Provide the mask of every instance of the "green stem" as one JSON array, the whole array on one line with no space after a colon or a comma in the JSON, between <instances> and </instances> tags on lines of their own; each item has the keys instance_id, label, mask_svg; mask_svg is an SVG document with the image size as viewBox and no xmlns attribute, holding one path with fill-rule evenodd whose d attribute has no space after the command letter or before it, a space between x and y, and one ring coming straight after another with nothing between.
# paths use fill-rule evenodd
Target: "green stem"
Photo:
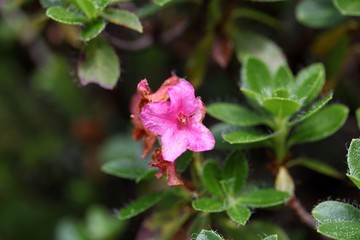
<instances>
[{"instance_id":1,"label":"green stem","mask_svg":"<svg viewBox=\"0 0 360 240\"><path fill-rule=\"evenodd\" d=\"M194 152L193 155L193 159L191 167L191 174L193 182L196 188L197 189L201 189L201 178L203 166L203 159L202 154L198 152Z\"/></svg>"},{"instance_id":2,"label":"green stem","mask_svg":"<svg viewBox=\"0 0 360 240\"><path fill-rule=\"evenodd\" d=\"M290 130L288 126L287 125L288 120L289 119L286 118L282 119L276 119L275 122L274 129L277 133L273 140L275 156L276 157L276 161L281 164L284 162L288 149L286 141Z\"/></svg>"}]
</instances>

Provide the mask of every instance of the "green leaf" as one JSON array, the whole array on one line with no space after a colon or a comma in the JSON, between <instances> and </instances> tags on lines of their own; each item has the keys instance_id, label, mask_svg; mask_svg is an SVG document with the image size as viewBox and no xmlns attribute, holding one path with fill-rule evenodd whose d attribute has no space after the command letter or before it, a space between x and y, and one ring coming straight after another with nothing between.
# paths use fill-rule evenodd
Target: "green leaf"
<instances>
[{"instance_id":1,"label":"green leaf","mask_svg":"<svg viewBox=\"0 0 360 240\"><path fill-rule=\"evenodd\" d=\"M211 230L202 230L198 236L197 235L196 240L223 240L225 239L220 236L220 235L215 232Z\"/></svg>"},{"instance_id":2,"label":"green leaf","mask_svg":"<svg viewBox=\"0 0 360 240\"><path fill-rule=\"evenodd\" d=\"M82 30L80 37L83 41L88 41L98 36L104 29L106 25L105 21L101 20L103 19L99 19L89 24Z\"/></svg>"},{"instance_id":3,"label":"green leaf","mask_svg":"<svg viewBox=\"0 0 360 240\"><path fill-rule=\"evenodd\" d=\"M263 208L270 207L282 204L288 201L290 197L290 193L278 191L274 189L262 189L260 190L256 190L256 191L241 195L238 199L238 202L248 206L251 207L259 208Z\"/></svg>"},{"instance_id":4,"label":"green leaf","mask_svg":"<svg viewBox=\"0 0 360 240\"><path fill-rule=\"evenodd\" d=\"M231 196L242 188L247 178L248 174L248 163L246 159L243 154L239 151L235 151L229 155L225 161L224 167L223 170L223 180L227 180L231 179L231 186L232 186L229 190L231 191L227 193Z\"/></svg>"},{"instance_id":5,"label":"green leaf","mask_svg":"<svg viewBox=\"0 0 360 240\"><path fill-rule=\"evenodd\" d=\"M251 213L250 209L240 204L235 204L237 205L233 206L226 211L227 214L230 218L231 219L237 223L243 225L245 225L251 215Z\"/></svg>"},{"instance_id":6,"label":"green leaf","mask_svg":"<svg viewBox=\"0 0 360 240\"><path fill-rule=\"evenodd\" d=\"M137 200L136 200L120 210L118 216L120 220L125 220L135 216L145 211L157 203L165 196L165 192L157 192L150 195L148 195Z\"/></svg>"},{"instance_id":7,"label":"green leaf","mask_svg":"<svg viewBox=\"0 0 360 240\"><path fill-rule=\"evenodd\" d=\"M62 6L63 4L64 3L60 0L40 0L40 3L43 8L49 8L53 6Z\"/></svg>"},{"instance_id":8,"label":"green leaf","mask_svg":"<svg viewBox=\"0 0 360 240\"><path fill-rule=\"evenodd\" d=\"M348 150L347 161L349 169L349 173L348 176L352 176L350 178L356 185L360 190L360 144L360 139L353 139Z\"/></svg>"},{"instance_id":9,"label":"green leaf","mask_svg":"<svg viewBox=\"0 0 360 240\"><path fill-rule=\"evenodd\" d=\"M333 105L323 109L314 114L301 123L299 125L294 131L289 140L290 145L301 143L317 141L327 137L331 135L337 131L345 122L349 111L347 107L343 105L339 104L333 104Z\"/></svg>"},{"instance_id":10,"label":"green leaf","mask_svg":"<svg viewBox=\"0 0 360 240\"><path fill-rule=\"evenodd\" d=\"M93 19L97 17L97 10L95 4L93 0L70 0L74 5L86 15L88 19Z\"/></svg>"},{"instance_id":11,"label":"green leaf","mask_svg":"<svg viewBox=\"0 0 360 240\"><path fill-rule=\"evenodd\" d=\"M282 166L281 166L276 176L275 183L275 189L283 192L287 192L292 196L294 196L295 185L293 179L286 168Z\"/></svg>"},{"instance_id":12,"label":"green leaf","mask_svg":"<svg viewBox=\"0 0 360 240\"><path fill-rule=\"evenodd\" d=\"M188 59L185 66L185 73L189 80L194 86L196 88L201 85L203 81L206 74L207 67L209 54L214 41L214 35L210 33L209 33L203 37L193 51L191 55Z\"/></svg>"},{"instance_id":13,"label":"green leaf","mask_svg":"<svg viewBox=\"0 0 360 240\"><path fill-rule=\"evenodd\" d=\"M89 210L87 210L86 217L86 229L90 236L94 239L109 239L113 238L121 232L124 231L126 226L125 221L120 221L114 216L113 216L112 212L108 210L101 206L91 206Z\"/></svg>"},{"instance_id":14,"label":"green leaf","mask_svg":"<svg viewBox=\"0 0 360 240\"><path fill-rule=\"evenodd\" d=\"M150 160L149 158L143 159L140 158L142 147L140 143L134 141L128 137L118 136L107 141L104 145L101 150L101 157L106 162L102 165L101 170L107 173L115 176L132 180L139 182L150 174L154 173L156 170L148 167Z\"/></svg>"},{"instance_id":15,"label":"green leaf","mask_svg":"<svg viewBox=\"0 0 360 240\"><path fill-rule=\"evenodd\" d=\"M261 95L270 97L272 88L272 78L270 73L266 65L260 59L253 57L247 57L244 61L242 71L241 73L242 77L242 88L248 89L256 93Z\"/></svg>"},{"instance_id":16,"label":"green leaf","mask_svg":"<svg viewBox=\"0 0 360 240\"><path fill-rule=\"evenodd\" d=\"M85 16L66 8L62 6L54 6L47 9L46 14L48 17L58 22L66 24L81 25L87 22L87 18Z\"/></svg>"},{"instance_id":17,"label":"green leaf","mask_svg":"<svg viewBox=\"0 0 360 240\"><path fill-rule=\"evenodd\" d=\"M68 218L60 220L56 227L55 235L55 239L58 240L84 240L88 238L86 230L82 224L74 219Z\"/></svg>"},{"instance_id":18,"label":"green leaf","mask_svg":"<svg viewBox=\"0 0 360 240\"><path fill-rule=\"evenodd\" d=\"M318 101L310 105L310 107L303 111L300 111L288 124L292 126L303 121L317 112L321 109L332 99L333 95L332 92L325 97Z\"/></svg>"},{"instance_id":19,"label":"green leaf","mask_svg":"<svg viewBox=\"0 0 360 240\"><path fill-rule=\"evenodd\" d=\"M286 65L286 59L280 47L276 45L276 43L265 37L254 32L237 30L232 30L232 35L235 47L235 52L237 57L239 61L244 63L246 58L249 56L253 56L257 57L263 61L267 66L272 73L276 72L281 65Z\"/></svg>"},{"instance_id":20,"label":"green leaf","mask_svg":"<svg viewBox=\"0 0 360 240\"><path fill-rule=\"evenodd\" d=\"M243 94L244 94L248 101L252 102L260 106L262 106L263 102L263 97L262 95L250 90L245 88L242 88L240 89Z\"/></svg>"},{"instance_id":21,"label":"green leaf","mask_svg":"<svg viewBox=\"0 0 360 240\"><path fill-rule=\"evenodd\" d=\"M278 239L277 235L271 235L269 236L268 236L262 239L263 240L278 240Z\"/></svg>"},{"instance_id":22,"label":"green leaf","mask_svg":"<svg viewBox=\"0 0 360 240\"><path fill-rule=\"evenodd\" d=\"M360 178L353 176L349 174L346 174L355 185L360 189Z\"/></svg>"},{"instance_id":23,"label":"green leaf","mask_svg":"<svg viewBox=\"0 0 360 240\"><path fill-rule=\"evenodd\" d=\"M360 222L360 210L354 207L353 205L346 203L335 201L326 201L319 204L312 210L312 214L316 220L320 223L337 222Z\"/></svg>"},{"instance_id":24,"label":"green leaf","mask_svg":"<svg viewBox=\"0 0 360 240\"><path fill-rule=\"evenodd\" d=\"M215 149L220 149L229 150L236 149L240 147L240 145L232 145L224 140L223 137L224 134L239 129L239 127L237 127L227 124L223 123L220 123L213 125L210 129L214 136L215 140Z\"/></svg>"},{"instance_id":25,"label":"green leaf","mask_svg":"<svg viewBox=\"0 0 360 240\"><path fill-rule=\"evenodd\" d=\"M224 196L219 180L220 182L222 175L222 171L218 163L213 160L207 160L204 165L201 177L203 183L205 188L211 193L218 196Z\"/></svg>"},{"instance_id":26,"label":"green leaf","mask_svg":"<svg viewBox=\"0 0 360 240\"><path fill-rule=\"evenodd\" d=\"M319 94L325 82L325 70L323 64L312 64L312 65L302 70L297 74L293 93L296 99L300 101L305 105L306 105L313 101Z\"/></svg>"},{"instance_id":27,"label":"green leaf","mask_svg":"<svg viewBox=\"0 0 360 240\"><path fill-rule=\"evenodd\" d=\"M300 104L296 101L284 98L276 98L272 97L274 98L269 98L264 100L263 103L263 107L271 113L276 118L282 118L290 116L297 112L300 108Z\"/></svg>"},{"instance_id":28,"label":"green leaf","mask_svg":"<svg viewBox=\"0 0 360 240\"><path fill-rule=\"evenodd\" d=\"M149 174L153 173L157 170L151 169L147 166L145 161L144 160L142 164L138 161L134 162L130 160L126 159L127 160L123 159L121 161L117 161L117 160L106 162L106 163L102 165L101 170L108 174L127 179L132 180L138 182L145 178ZM138 160L142 161L140 158Z\"/></svg>"},{"instance_id":29,"label":"green leaf","mask_svg":"<svg viewBox=\"0 0 360 240\"><path fill-rule=\"evenodd\" d=\"M196 236L204 229L209 227L210 225L210 221L209 214L207 213L202 212L198 214L197 215L192 222L189 228L188 232L188 236Z\"/></svg>"},{"instance_id":30,"label":"green leaf","mask_svg":"<svg viewBox=\"0 0 360 240\"><path fill-rule=\"evenodd\" d=\"M356 109L356 113L355 111L356 114L356 118L358 127L360 130L360 108Z\"/></svg>"},{"instance_id":31,"label":"green leaf","mask_svg":"<svg viewBox=\"0 0 360 240\"><path fill-rule=\"evenodd\" d=\"M331 0L303 0L297 5L296 10L296 16L298 21L307 26L317 28L324 28L333 26L345 19L341 16L334 6Z\"/></svg>"},{"instance_id":32,"label":"green leaf","mask_svg":"<svg viewBox=\"0 0 360 240\"><path fill-rule=\"evenodd\" d=\"M218 200L204 197L202 198L197 199L193 201L192 200L192 205L195 210L205 212L211 213L214 212L220 212L225 211L228 207L226 203L222 200Z\"/></svg>"},{"instance_id":33,"label":"green leaf","mask_svg":"<svg viewBox=\"0 0 360 240\"><path fill-rule=\"evenodd\" d=\"M332 222L330 223L324 223L320 225L317 229L319 233L321 233L329 237L340 240L356 240L360 239L360 222Z\"/></svg>"},{"instance_id":34,"label":"green leaf","mask_svg":"<svg viewBox=\"0 0 360 240\"><path fill-rule=\"evenodd\" d=\"M115 51L105 40L101 39L95 39L87 44L84 50L84 56L80 60L78 66L78 74L80 81L82 85L86 85L90 83L95 83L106 89L110 89L114 88L120 76L120 66L119 59Z\"/></svg>"},{"instance_id":35,"label":"green leaf","mask_svg":"<svg viewBox=\"0 0 360 240\"><path fill-rule=\"evenodd\" d=\"M266 120L260 116L250 110L247 109L237 104L226 103L222 103L221 102L217 103L214 103L207 106L207 113L213 117L223 122L235 125L242 126L252 126L259 125L265 123Z\"/></svg>"},{"instance_id":36,"label":"green leaf","mask_svg":"<svg viewBox=\"0 0 360 240\"><path fill-rule=\"evenodd\" d=\"M282 89L280 88L290 91L288 92L292 92L292 89L295 82L294 77L291 71L287 65L281 65L277 71L274 78L274 88L277 89Z\"/></svg>"},{"instance_id":37,"label":"green leaf","mask_svg":"<svg viewBox=\"0 0 360 240\"><path fill-rule=\"evenodd\" d=\"M184 172L189 165L192 160L192 152L190 151L185 151L181 156L177 158L175 163L176 169L177 172L180 173Z\"/></svg>"},{"instance_id":38,"label":"green leaf","mask_svg":"<svg viewBox=\"0 0 360 240\"><path fill-rule=\"evenodd\" d=\"M355 0L334 0L335 7L339 10L341 14L345 15L354 16L360 16L360 2Z\"/></svg>"},{"instance_id":39,"label":"green leaf","mask_svg":"<svg viewBox=\"0 0 360 240\"><path fill-rule=\"evenodd\" d=\"M273 134L269 134L254 130L243 130L241 131L234 132L227 134L226 134L223 136L224 140L230 143L231 144L243 144L260 142L264 141L273 137Z\"/></svg>"},{"instance_id":40,"label":"green leaf","mask_svg":"<svg viewBox=\"0 0 360 240\"><path fill-rule=\"evenodd\" d=\"M224 227L229 235L230 240L231 239L238 240L256 240L260 239L260 235L262 236L277 235L279 240L290 240L286 233L283 229L269 221L259 221L253 220L244 226L239 226L239 224L231 224L231 225L227 223Z\"/></svg>"},{"instance_id":41,"label":"green leaf","mask_svg":"<svg viewBox=\"0 0 360 240\"><path fill-rule=\"evenodd\" d=\"M146 216L139 227L136 238L138 239L151 240L149 239L158 240L168 240L173 238L176 234L184 225L192 214L191 210L185 208L182 206L169 206L169 208L162 210L157 210L152 212Z\"/></svg>"},{"instance_id":42,"label":"green leaf","mask_svg":"<svg viewBox=\"0 0 360 240\"><path fill-rule=\"evenodd\" d=\"M278 19L271 15L257 9L246 7L240 7L236 9L235 9L232 14L233 19L239 18L243 18L247 19L254 20L272 27L276 29L278 29L281 27L281 23Z\"/></svg>"},{"instance_id":43,"label":"green leaf","mask_svg":"<svg viewBox=\"0 0 360 240\"><path fill-rule=\"evenodd\" d=\"M297 158L299 159L290 160L287 164L288 167L290 167L298 165L306 167L312 170L325 175L336 178L341 179L343 176L338 170L324 162L316 160L317 159L307 158Z\"/></svg>"},{"instance_id":44,"label":"green leaf","mask_svg":"<svg viewBox=\"0 0 360 240\"><path fill-rule=\"evenodd\" d=\"M96 8L98 13L102 12L112 1L113 0L95 0L95 2Z\"/></svg>"},{"instance_id":45,"label":"green leaf","mask_svg":"<svg viewBox=\"0 0 360 240\"><path fill-rule=\"evenodd\" d=\"M119 25L138 32L141 33L143 32L143 28L139 18L133 13L125 10L115 9L107 9L102 13L102 17L114 24Z\"/></svg>"},{"instance_id":46,"label":"green leaf","mask_svg":"<svg viewBox=\"0 0 360 240\"><path fill-rule=\"evenodd\" d=\"M157 4L159 6L163 6L168 3L174 0L153 0L155 4Z\"/></svg>"}]
</instances>

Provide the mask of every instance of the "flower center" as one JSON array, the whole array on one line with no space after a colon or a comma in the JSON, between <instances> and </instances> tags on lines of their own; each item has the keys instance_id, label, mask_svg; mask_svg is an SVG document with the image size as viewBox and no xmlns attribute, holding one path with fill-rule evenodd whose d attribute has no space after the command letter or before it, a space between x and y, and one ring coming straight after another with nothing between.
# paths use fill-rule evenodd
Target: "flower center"
<instances>
[{"instance_id":1,"label":"flower center","mask_svg":"<svg viewBox=\"0 0 360 240\"><path fill-rule=\"evenodd\" d=\"M187 123L187 121L188 117L181 112L180 112L177 117L177 119L181 124L186 125Z\"/></svg>"}]
</instances>

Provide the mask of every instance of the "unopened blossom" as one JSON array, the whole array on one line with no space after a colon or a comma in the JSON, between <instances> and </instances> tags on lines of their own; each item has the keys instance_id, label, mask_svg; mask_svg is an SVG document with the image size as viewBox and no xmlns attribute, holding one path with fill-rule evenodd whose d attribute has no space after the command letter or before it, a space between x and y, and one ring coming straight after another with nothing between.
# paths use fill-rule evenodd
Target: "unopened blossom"
<instances>
[{"instance_id":1,"label":"unopened blossom","mask_svg":"<svg viewBox=\"0 0 360 240\"><path fill-rule=\"evenodd\" d=\"M150 167L154 167L158 168L158 173L157 171L156 176L159 180L164 174L167 174L167 184L170 186L179 185L183 185L183 183L179 178L177 175L175 167L175 162L170 162L163 159L162 153L160 148L156 148L152 156L153 161L149 164Z\"/></svg>"},{"instance_id":2,"label":"unopened blossom","mask_svg":"<svg viewBox=\"0 0 360 240\"><path fill-rule=\"evenodd\" d=\"M137 87L137 94L134 95L131 101L130 111L132 112L131 120L134 126L132 133L133 138L137 141L143 139L144 141L142 157L146 157L151 151L153 149L156 142L156 135L149 131L144 127L142 122L140 118L140 113L144 105L150 102L165 101L169 99L169 96L167 92L168 88L178 83L179 79L176 75L172 75L171 77L167 79L155 93L152 93L150 88L146 79L141 80Z\"/></svg>"},{"instance_id":3,"label":"unopened blossom","mask_svg":"<svg viewBox=\"0 0 360 240\"><path fill-rule=\"evenodd\" d=\"M143 123L146 129L161 137L162 149L162 155L164 160L172 162L188 149L195 152L199 152L214 149L215 140L209 129L205 127L202 123L206 111L205 107L200 98L196 98L194 94L194 89L190 83L183 79L180 79L176 85L169 87L167 92L171 101L150 102L143 107L140 115Z\"/></svg>"}]
</instances>

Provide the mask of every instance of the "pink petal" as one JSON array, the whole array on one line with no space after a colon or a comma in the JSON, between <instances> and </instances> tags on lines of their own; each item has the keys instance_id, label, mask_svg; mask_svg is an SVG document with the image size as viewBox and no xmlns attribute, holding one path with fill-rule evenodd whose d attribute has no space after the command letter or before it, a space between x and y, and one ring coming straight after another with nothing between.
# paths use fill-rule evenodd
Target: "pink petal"
<instances>
[{"instance_id":1,"label":"pink petal","mask_svg":"<svg viewBox=\"0 0 360 240\"><path fill-rule=\"evenodd\" d=\"M154 103L149 103L145 105L142 109L141 114L141 119L146 129L158 135L163 135L165 131L172 128L176 128L177 124L176 119L170 111L170 102L152 102Z\"/></svg>"},{"instance_id":2,"label":"pink petal","mask_svg":"<svg viewBox=\"0 0 360 240\"><path fill-rule=\"evenodd\" d=\"M186 151L188 143L186 133L186 131L172 128L170 128L161 136L162 148L163 156L164 160L172 162L176 160L182 153Z\"/></svg>"},{"instance_id":3,"label":"pink petal","mask_svg":"<svg viewBox=\"0 0 360 240\"><path fill-rule=\"evenodd\" d=\"M148 95L149 95L151 91L147 81L147 79L144 79L140 81L137 86L137 92L142 98L146 98L147 96Z\"/></svg>"},{"instance_id":4,"label":"pink petal","mask_svg":"<svg viewBox=\"0 0 360 240\"><path fill-rule=\"evenodd\" d=\"M168 89L168 93L171 101L171 109L177 112L181 112L186 115L190 116L196 112L201 108L202 104L196 97L195 99L194 89L192 85L190 83L183 79L181 79L178 84Z\"/></svg>"},{"instance_id":5,"label":"pink petal","mask_svg":"<svg viewBox=\"0 0 360 240\"><path fill-rule=\"evenodd\" d=\"M210 130L203 125L202 123L198 123L194 122L187 130L188 149L194 151L194 152L198 152L205 151L213 149L215 144L215 140Z\"/></svg>"}]
</instances>

